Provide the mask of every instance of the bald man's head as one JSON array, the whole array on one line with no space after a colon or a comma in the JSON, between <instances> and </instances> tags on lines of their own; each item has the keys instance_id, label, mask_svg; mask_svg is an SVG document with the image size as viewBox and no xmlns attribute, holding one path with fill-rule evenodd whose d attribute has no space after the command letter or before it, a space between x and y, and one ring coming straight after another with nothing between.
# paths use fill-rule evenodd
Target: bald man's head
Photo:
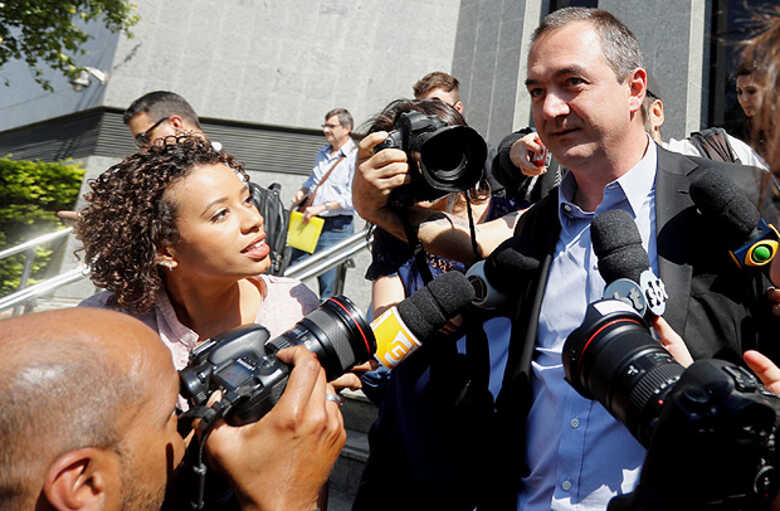
<instances>
[{"instance_id":1,"label":"bald man's head","mask_svg":"<svg viewBox=\"0 0 780 511\"><path fill-rule=\"evenodd\" d=\"M149 379L176 378L168 352L153 331L130 316L98 309L74 308L24 316L0 322L0 421L0 462L4 468L0 473L0 509L23 509L42 496L53 465L67 453L83 449L112 454L122 467L123 442L132 419L155 394Z\"/></svg>"}]
</instances>

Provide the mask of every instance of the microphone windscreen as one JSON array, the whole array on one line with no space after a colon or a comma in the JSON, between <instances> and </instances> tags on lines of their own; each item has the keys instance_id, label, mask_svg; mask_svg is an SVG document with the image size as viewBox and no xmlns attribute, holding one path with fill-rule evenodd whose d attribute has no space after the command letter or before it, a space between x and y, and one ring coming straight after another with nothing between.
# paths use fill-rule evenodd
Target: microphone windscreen
<instances>
[{"instance_id":1,"label":"microphone windscreen","mask_svg":"<svg viewBox=\"0 0 780 511\"><path fill-rule=\"evenodd\" d=\"M441 312L446 319L445 322L457 315L469 304L475 299L475 292L472 285L464 274L456 271L452 271L443 274L429 283L427 287L431 295L440 308Z\"/></svg>"},{"instance_id":2,"label":"microphone windscreen","mask_svg":"<svg viewBox=\"0 0 780 511\"><path fill-rule=\"evenodd\" d=\"M472 302L475 296L473 288L465 276L458 272L449 272L440 276L398 304L397 309L403 321L409 329L422 343L431 336Z\"/></svg>"},{"instance_id":3,"label":"microphone windscreen","mask_svg":"<svg viewBox=\"0 0 780 511\"><path fill-rule=\"evenodd\" d=\"M519 284L528 277L528 273L537 270L540 265L539 260L525 255L510 246L505 246L502 244L494 250L491 254L485 261L484 273L489 284L502 293L508 294L512 289L516 289Z\"/></svg>"},{"instance_id":4,"label":"microphone windscreen","mask_svg":"<svg viewBox=\"0 0 780 511\"><path fill-rule=\"evenodd\" d=\"M713 220L730 249L738 247L751 239L751 234L760 221L760 214L757 208L743 192L737 188L735 184L722 173L714 171L707 171L691 183L690 188L691 199L704 216Z\"/></svg>"},{"instance_id":5,"label":"microphone windscreen","mask_svg":"<svg viewBox=\"0 0 780 511\"><path fill-rule=\"evenodd\" d=\"M598 259L598 268L604 280L608 284L620 278L626 278L638 283L642 271L649 269L649 260L646 252L642 246L641 237L633 219L629 213L623 210L618 209L607 211L598 215L591 223L591 236L594 252Z\"/></svg>"}]
</instances>

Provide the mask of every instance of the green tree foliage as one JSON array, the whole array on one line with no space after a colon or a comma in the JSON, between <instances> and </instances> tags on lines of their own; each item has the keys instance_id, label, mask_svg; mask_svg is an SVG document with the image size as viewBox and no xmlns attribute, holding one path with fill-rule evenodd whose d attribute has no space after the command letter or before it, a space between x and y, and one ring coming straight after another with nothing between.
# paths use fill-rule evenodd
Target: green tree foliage
<instances>
[{"instance_id":1,"label":"green tree foliage","mask_svg":"<svg viewBox=\"0 0 780 511\"><path fill-rule=\"evenodd\" d=\"M53 91L49 81L44 78L41 66L45 65L71 78L77 77L84 68L77 65L74 57L85 53L82 47L91 36L84 32L83 25L92 20L101 19L106 27L113 32L122 31L129 37L133 37L129 30L140 19L135 12L135 5L127 0L0 0L0 68L11 59L24 60L34 72L35 80L46 90ZM79 19L83 21L80 26L75 23ZM6 87L11 84L4 79Z\"/></svg>"},{"instance_id":2,"label":"green tree foliage","mask_svg":"<svg viewBox=\"0 0 780 511\"><path fill-rule=\"evenodd\" d=\"M61 222L56 216L56 211L64 209L72 209L77 199L81 183L85 170L71 161L51 162L15 160L5 157L0 159L0 250L17 245L37 235L53 231L63 226ZM5 295L17 289L24 264L24 253L0 261L0 295ZM32 277L40 276L45 273L52 254L51 250L38 248L33 270Z\"/></svg>"}]
</instances>

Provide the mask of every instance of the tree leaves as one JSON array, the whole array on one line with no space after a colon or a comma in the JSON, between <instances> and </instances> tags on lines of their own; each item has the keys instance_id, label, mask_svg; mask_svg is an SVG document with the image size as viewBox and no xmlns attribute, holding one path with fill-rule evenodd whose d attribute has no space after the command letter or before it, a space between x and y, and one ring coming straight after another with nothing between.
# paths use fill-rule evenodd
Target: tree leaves
<instances>
[{"instance_id":1,"label":"tree leaves","mask_svg":"<svg viewBox=\"0 0 780 511\"><path fill-rule=\"evenodd\" d=\"M79 26L93 20L102 19L104 26L112 32L123 31L127 37L133 37L129 29L140 20L135 11L137 5L127 0L0 0L0 68L11 59L23 60L32 68L36 81L46 90L54 92L49 80L45 79L41 67L45 66L60 72L69 78L76 78L84 68L77 65L74 57L84 54L83 45L91 37ZM78 25L73 22L78 19L84 22ZM5 86L11 85L8 80L4 78Z\"/></svg>"},{"instance_id":2,"label":"tree leaves","mask_svg":"<svg viewBox=\"0 0 780 511\"><path fill-rule=\"evenodd\" d=\"M0 158L0 249L9 248L36 236L53 230L63 225L56 216L56 210L71 209L76 202L85 170L72 161L52 162L13 160L8 157ZM24 253L0 261L0 295L8 294L17 288L24 264ZM53 252L47 248L38 247L32 275L42 276L45 272Z\"/></svg>"}]
</instances>

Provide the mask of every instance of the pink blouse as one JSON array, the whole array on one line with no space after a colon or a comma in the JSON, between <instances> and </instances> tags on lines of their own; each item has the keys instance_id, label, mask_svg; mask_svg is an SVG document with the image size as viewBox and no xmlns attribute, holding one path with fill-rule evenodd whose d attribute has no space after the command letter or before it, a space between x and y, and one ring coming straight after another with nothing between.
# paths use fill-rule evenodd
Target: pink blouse
<instances>
[{"instance_id":1,"label":"pink blouse","mask_svg":"<svg viewBox=\"0 0 780 511\"><path fill-rule=\"evenodd\" d=\"M265 327L273 338L293 327L295 323L318 306L319 301L315 293L299 281L294 279L267 275L260 275L250 278L258 283L263 295L263 299L254 322ZM168 296L165 290L161 290L152 309L144 314L130 314L146 324L158 333L162 341L171 350L173 363L177 371L187 366L189 353L197 344L199 335L179 321ZM103 291L81 302L78 306L84 306L125 311L114 305L108 305L113 292Z\"/></svg>"}]
</instances>

